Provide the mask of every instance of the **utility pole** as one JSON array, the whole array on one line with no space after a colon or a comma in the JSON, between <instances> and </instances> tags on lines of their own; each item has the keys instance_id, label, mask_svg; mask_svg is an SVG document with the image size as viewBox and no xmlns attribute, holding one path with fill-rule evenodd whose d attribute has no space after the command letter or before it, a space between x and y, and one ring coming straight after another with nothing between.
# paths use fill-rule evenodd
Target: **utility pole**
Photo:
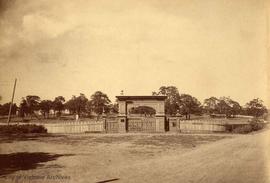
<instances>
[{"instance_id":1,"label":"utility pole","mask_svg":"<svg viewBox=\"0 0 270 183\"><path fill-rule=\"evenodd\" d=\"M15 78L15 81L13 89L12 97L10 106L9 111L8 118L7 122L9 126L9 124L11 116L11 112L13 103L14 97L16 86L17 78Z\"/></svg>"}]
</instances>

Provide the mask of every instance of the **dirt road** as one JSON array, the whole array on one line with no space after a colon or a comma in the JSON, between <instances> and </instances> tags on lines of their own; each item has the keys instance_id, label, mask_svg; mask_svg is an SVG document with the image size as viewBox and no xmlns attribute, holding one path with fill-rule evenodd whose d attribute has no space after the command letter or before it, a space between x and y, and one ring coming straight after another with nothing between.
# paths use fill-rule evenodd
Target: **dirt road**
<instances>
[{"instance_id":1,"label":"dirt road","mask_svg":"<svg viewBox=\"0 0 270 183\"><path fill-rule=\"evenodd\" d=\"M124 169L115 171L115 178L119 178L118 182L188 182L223 183L263 183L270 182L269 176L270 174L269 164L270 148L270 130L257 134L241 136L230 139L226 139L202 146L199 148L181 155L169 156L164 156L159 159L148 161L130 166L129 165Z\"/></svg>"},{"instance_id":2,"label":"dirt road","mask_svg":"<svg viewBox=\"0 0 270 183\"><path fill-rule=\"evenodd\" d=\"M270 174L269 164L270 148L270 132L269 130L259 134L243 136L231 139L227 139L203 146L200 148L182 155L177 155L173 157L162 157L157 160L151 160L151 162L147 162L140 164L129 166L125 169L118 172L119 182L145 182L211 182L226 183L230 182L241 183L247 183L251 182L256 183L270 182L269 176Z\"/></svg>"}]
</instances>

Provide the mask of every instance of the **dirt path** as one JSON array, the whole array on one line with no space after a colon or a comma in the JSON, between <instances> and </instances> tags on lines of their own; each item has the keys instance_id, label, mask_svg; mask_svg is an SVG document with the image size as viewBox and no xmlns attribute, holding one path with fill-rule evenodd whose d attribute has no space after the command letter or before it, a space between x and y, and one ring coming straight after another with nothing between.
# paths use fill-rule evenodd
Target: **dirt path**
<instances>
[{"instance_id":1,"label":"dirt path","mask_svg":"<svg viewBox=\"0 0 270 183\"><path fill-rule=\"evenodd\" d=\"M269 166L270 160L269 162L270 148L270 136L270 132L269 130L262 133L242 136L231 139L227 139L203 146L199 148L181 155L181 154L174 156L164 156L159 159L148 161L142 163L129 166L121 170L116 170L114 177L109 178L119 178L118 182L185 182L226 183L230 182L241 183L262 183L270 182L269 175L270 171Z\"/></svg>"}]
</instances>

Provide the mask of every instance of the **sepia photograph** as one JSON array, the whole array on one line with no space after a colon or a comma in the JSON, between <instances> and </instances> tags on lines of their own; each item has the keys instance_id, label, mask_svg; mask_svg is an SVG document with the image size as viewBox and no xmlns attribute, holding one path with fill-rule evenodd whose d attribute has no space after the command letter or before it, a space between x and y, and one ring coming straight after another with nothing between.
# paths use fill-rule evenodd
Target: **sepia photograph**
<instances>
[{"instance_id":1,"label":"sepia photograph","mask_svg":"<svg viewBox=\"0 0 270 183\"><path fill-rule=\"evenodd\" d=\"M270 0L0 0L0 183L177 183L270 183L270 26Z\"/></svg>"}]
</instances>

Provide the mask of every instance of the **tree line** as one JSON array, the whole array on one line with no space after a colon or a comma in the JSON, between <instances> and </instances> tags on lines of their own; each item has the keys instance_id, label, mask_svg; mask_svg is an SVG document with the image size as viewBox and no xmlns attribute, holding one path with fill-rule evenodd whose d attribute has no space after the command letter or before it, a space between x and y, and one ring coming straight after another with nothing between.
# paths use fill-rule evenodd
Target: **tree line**
<instances>
[{"instance_id":1,"label":"tree line","mask_svg":"<svg viewBox=\"0 0 270 183\"><path fill-rule=\"evenodd\" d=\"M186 119L190 119L191 114L199 115L204 114L215 115L219 115L227 117L235 117L235 115L248 115L256 117L259 117L266 113L267 113L267 108L263 105L263 101L258 98L252 100L247 102L245 106L241 106L238 102L234 100L229 97L219 97L221 98L212 97L205 99L201 105L200 101L198 99L188 94L180 94L176 86L161 86L158 91L152 92L152 95L166 95L167 97L165 104L165 113L168 115L175 115L179 114L181 115L185 115Z\"/></svg>"},{"instance_id":2,"label":"tree line","mask_svg":"<svg viewBox=\"0 0 270 183\"><path fill-rule=\"evenodd\" d=\"M57 117L61 116L63 110L67 109L70 114L78 114L79 116L83 114L90 114L93 112L98 115L100 115L103 113L113 112L117 113L117 104L112 104L108 96L104 93L100 91L96 91L95 93L90 96L90 99L87 98L85 94L80 93L78 97L74 95L67 102L63 96L58 96L53 100L43 100L38 96L34 95L30 95L23 97L18 108L17 104L13 104L12 109L12 114L15 115L17 111L21 117L30 116L36 116L37 118L35 111L40 111L45 119L50 116L51 111L53 111L53 115ZM9 110L10 102L0 106L0 115L7 115Z\"/></svg>"},{"instance_id":3,"label":"tree line","mask_svg":"<svg viewBox=\"0 0 270 183\"><path fill-rule=\"evenodd\" d=\"M263 101L257 98L250 101L244 106L242 106L236 101L228 97L212 97L205 99L202 103L196 98L188 94L180 94L176 86L162 86L156 91L152 92L152 95L165 95L168 97L165 101L165 111L166 115L174 116L175 115L184 115L186 119L190 119L191 114L200 115L204 114L215 115L221 115L227 117L234 117L239 114L244 115L248 115L256 117L260 117L267 112L267 108L263 105ZM66 109L68 110L70 114L77 114L80 116L83 114L89 114L94 113L98 115L110 113L118 113L118 108L117 103L112 103L107 94L97 90L95 93L91 95L89 99L82 93L77 96L73 95L67 102L63 96L58 96L53 100L41 100L40 96L33 95L29 95L23 98L22 99L19 106L15 104L12 105L12 114L14 115L18 110L20 117L36 115L34 111L39 110L45 118L49 118L50 111L53 111L54 116L61 116L62 111ZM131 110L135 113L149 113L153 114L154 110L144 107ZM7 115L9 110L10 103L0 105L0 115Z\"/></svg>"}]
</instances>

